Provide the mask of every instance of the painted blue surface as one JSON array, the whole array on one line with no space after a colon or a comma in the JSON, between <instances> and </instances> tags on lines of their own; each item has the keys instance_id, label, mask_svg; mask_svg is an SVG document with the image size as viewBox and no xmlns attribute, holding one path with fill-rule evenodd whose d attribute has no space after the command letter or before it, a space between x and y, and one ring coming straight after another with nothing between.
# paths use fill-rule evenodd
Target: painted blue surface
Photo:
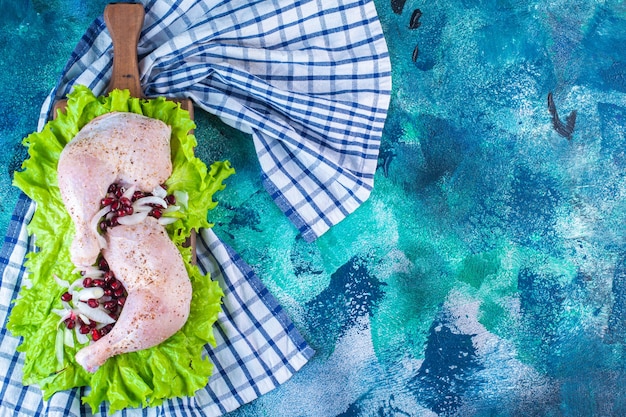
<instances>
[{"instance_id":1,"label":"painted blue surface","mask_svg":"<svg viewBox=\"0 0 626 417\"><path fill-rule=\"evenodd\" d=\"M215 214L216 232L254 268L318 353L311 362L283 386L235 412L233 416L624 416L626 407L626 159L626 3L618 1L467 1L376 1L392 56L394 89L372 197L352 215L311 245L303 241L263 190L252 145L248 138L204 114L196 114L199 156L208 161L228 157L239 172L223 195ZM3 149L0 183L0 225L5 229L15 201L10 175L25 156L18 142L36 126L38 109L88 23L102 10L107 1L0 1L0 43L5 46L0 53L0 137ZM550 92L562 122L574 109L578 115L570 140L555 131L546 100ZM422 13L417 28L409 29L410 18L417 7Z\"/></svg>"}]
</instances>

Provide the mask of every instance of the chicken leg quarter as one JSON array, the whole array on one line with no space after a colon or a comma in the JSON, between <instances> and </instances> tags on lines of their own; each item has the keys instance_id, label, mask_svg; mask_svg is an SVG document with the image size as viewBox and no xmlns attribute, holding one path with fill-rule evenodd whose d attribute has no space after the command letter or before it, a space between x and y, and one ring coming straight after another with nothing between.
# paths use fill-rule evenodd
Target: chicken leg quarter
<instances>
[{"instance_id":1,"label":"chicken leg quarter","mask_svg":"<svg viewBox=\"0 0 626 417\"><path fill-rule=\"evenodd\" d=\"M192 290L181 254L156 219L148 217L143 223L130 226L116 226L107 232L107 248L102 251L111 269L122 282L128 293L127 301L117 322L111 331L99 340L80 350L76 355L76 359L88 372L93 372L110 357L122 353L145 349L159 344L178 331L188 319Z\"/></svg>"},{"instance_id":2,"label":"chicken leg quarter","mask_svg":"<svg viewBox=\"0 0 626 417\"><path fill-rule=\"evenodd\" d=\"M134 185L141 191L151 192L155 187L165 182L171 174L172 168L170 149L171 128L161 121L133 113L113 112L95 118L81 129L78 133L65 147L61 153L57 169L60 193L64 203L75 226L75 235L70 250L72 262L79 268L84 269L94 264L101 249L95 227L89 225L100 208L100 201L105 195L110 184L116 182Z\"/></svg>"}]
</instances>

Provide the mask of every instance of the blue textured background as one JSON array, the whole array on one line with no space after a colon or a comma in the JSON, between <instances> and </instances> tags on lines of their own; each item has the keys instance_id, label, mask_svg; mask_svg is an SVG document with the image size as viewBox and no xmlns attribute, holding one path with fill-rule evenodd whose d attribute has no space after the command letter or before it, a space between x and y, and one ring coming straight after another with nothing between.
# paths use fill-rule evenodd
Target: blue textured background
<instances>
[{"instance_id":1,"label":"blue textured background","mask_svg":"<svg viewBox=\"0 0 626 417\"><path fill-rule=\"evenodd\" d=\"M318 355L285 385L233 413L238 416L626 416L626 197L626 4L622 1L446 1L376 0L391 53L395 85L373 195L358 211L312 244L305 243L263 190L251 140L204 113L196 114L199 155L207 161L229 158L237 170L213 215L217 233L240 253L278 298ZM104 0L0 0L0 137L2 149L0 187L0 228L6 229L18 192L10 186L12 175L25 156L19 141L36 127L39 108L86 27L104 9ZM555 132L546 99L551 91L562 122L574 110L578 113L573 134L569 139ZM422 11L417 28L408 28L414 9Z\"/></svg>"}]
</instances>

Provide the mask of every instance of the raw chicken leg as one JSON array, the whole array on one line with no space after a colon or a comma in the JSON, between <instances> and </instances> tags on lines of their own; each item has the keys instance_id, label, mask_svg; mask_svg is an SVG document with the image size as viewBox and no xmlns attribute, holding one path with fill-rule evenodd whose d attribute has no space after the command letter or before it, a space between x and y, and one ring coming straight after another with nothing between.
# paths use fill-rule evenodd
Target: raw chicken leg
<instances>
[{"instance_id":1,"label":"raw chicken leg","mask_svg":"<svg viewBox=\"0 0 626 417\"><path fill-rule=\"evenodd\" d=\"M94 264L101 249L96 228L89 224L100 209L100 203L111 183L120 182L129 185L136 185L139 190L150 192L170 176L172 168L170 149L171 128L161 121L133 113L113 112L96 118L82 128L63 150L58 163L58 182L62 199L75 225L75 236L70 248L71 260L79 268L84 269Z\"/></svg>"},{"instance_id":2,"label":"raw chicken leg","mask_svg":"<svg viewBox=\"0 0 626 417\"><path fill-rule=\"evenodd\" d=\"M191 285L180 253L163 228L154 218L149 217L140 224L129 226L117 226L108 230L106 237L108 245L103 254L111 269L124 285L128 293L127 300L118 321L110 332L96 342L80 350L76 355L76 359L88 372L93 372L109 358L117 354L149 348L162 342L179 330L188 318L192 292Z\"/></svg>"}]
</instances>

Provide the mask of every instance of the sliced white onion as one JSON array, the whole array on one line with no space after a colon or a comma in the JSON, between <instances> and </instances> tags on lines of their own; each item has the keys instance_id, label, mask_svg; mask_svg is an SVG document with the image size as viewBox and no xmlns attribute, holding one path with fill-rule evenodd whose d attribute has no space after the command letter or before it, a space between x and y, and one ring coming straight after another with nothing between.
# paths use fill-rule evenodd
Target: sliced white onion
<instances>
[{"instance_id":1,"label":"sliced white onion","mask_svg":"<svg viewBox=\"0 0 626 417\"><path fill-rule=\"evenodd\" d=\"M176 199L176 203L181 205L186 208L188 207L188 202L189 196L187 192L183 191L174 191L174 195Z\"/></svg>"},{"instance_id":2,"label":"sliced white onion","mask_svg":"<svg viewBox=\"0 0 626 417\"><path fill-rule=\"evenodd\" d=\"M70 285L68 281L61 279L55 274L53 274L53 277L57 284L64 288L69 288Z\"/></svg>"},{"instance_id":3,"label":"sliced white onion","mask_svg":"<svg viewBox=\"0 0 626 417\"><path fill-rule=\"evenodd\" d=\"M122 196L123 197L130 199L131 199L133 195L137 188L135 184L132 185L126 189Z\"/></svg>"},{"instance_id":4,"label":"sliced white onion","mask_svg":"<svg viewBox=\"0 0 626 417\"><path fill-rule=\"evenodd\" d=\"M177 221L179 219L175 217L162 217L158 219L158 223L165 226L173 223Z\"/></svg>"},{"instance_id":5,"label":"sliced white onion","mask_svg":"<svg viewBox=\"0 0 626 417\"><path fill-rule=\"evenodd\" d=\"M69 347L72 348L74 347L74 341L73 332L69 329L66 326L63 330L64 336L64 344Z\"/></svg>"},{"instance_id":6,"label":"sliced white onion","mask_svg":"<svg viewBox=\"0 0 626 417\"><path fill-rule=\"evenodd\" d=\"M89 299L93 298L97 299L103 296L104 294L104 289L100 287L91 287L89 288L85 288L78 292L78 299L81 301L86 301Z\"/></svg>"},{"instance_id":7,"label":"sliced white onion","mask_svg":"<svg viewBox=\"0 0 626 417\"><path fill-rule=\"evenodd\" d=\"M167 191L161 186L159 185L153 189L152 194L155 196L159 197L164 198L167 196Z\"/></svg>"},{"instance_id":8,"label":"sliced white onion","mask_svg":"<svg viewBox=\"0 0 626 417\"><path fill-rule=\"evenodd\" d=\"M131 215L119 217L118 218L117 220L119 224L124 225L133 225L141 223L142 221L146 219L149 214L149 211L139 211Z\"/></svg>"},{"instance_id":9,"label":"sliced white onion","mask_svg":"<svg viewBox=\"0 0 626 417\"><path fill-rule=\"evenodd\" d=\"M69 317L69 315L71 312L71 310L63 309L52 309L51 311L59 316L63 319Z\"/></svg>"},{"instance_id":10,"label":"sliced white onion","mask_svg":"<svg viewBox=\"0 0 626 417\"><path fill-rule=\"evenodd\" d=\"M115 322L115 320L109 316L109 315L105 310L100 307L96 308L92 308L84 303L80 302L76 304L80 313L84 314L86 316L91 320L101 323L109 324Z\"/></svg>"},{"instance_id":11,"label":"sliced white onion","mask_svg":"<svg viewBox=\"0 0 626 417\"><path fill-rule=\"evenodd\" d=\"M82 289L83 287L83 283L84 277L81 276L81 277L77 279L71 284L70 285L68 289L69 292L73 292L76 288Z\"/></svg>"},{"instance_id":12,"label":"sliced white onion","mask_svg":"<svg viewBox=\"0 0 626 417\"><path fill-rule=\"evenodd\" d=\"M89 325L91 321L90 321L88 317L81 313L79 313L78 316L86 325Z\"/></svg>"},{"instance_id":13,"label":"sliced white onion","mask_svg":"<svg viewBox=\"0 0 626 417\"><path fill-rule=\"evenodd\" d=\"M180 206L176 205L170 205L162 212L164 215L170 213L179 211L181 208Z\"/></svg>"},{"instance_id":14,"label":"sliced white onion","mask_svg":"<svg viewBox=\"0 0 626 417\"><path fill-rule=\"evenodd\" d=\"M82 279L87 278L100 278L104 276L104 271L101 270L97 268L91 268L87 270L86 270L82 276Z\"/></svg>"},{"instance_id":15,"label":"sliced white onion","mask_svg":"<svg viewBox=\"0 0 626 417\"><path fill-rule=\"evenodd\" d=\"M101 209L95 214L91 220L90 224L92 231L93 229L96 233L101 218L111 211L111 208L109 204Z\"/></svg>"},{"instance_id":16,"label":"sliced white onion","mask_svg":"<svg viewBox=\"0 0 626 417\"><path fill-rule=\"evenodd\" d=\"M64 361L64 333L63 329L58 329L57 332L55 340L55 355L60 368L61 366L62 368Z\"/></svg>"},{"instance_id":17,"label":"sliced white onion","mask_svg":"<svg viewBox=\"0 0 626 417\"><path fill-rule=\"evenodd\" d=\"M84 334L80 333L79 328L79 327L74 327L76 338L79 344L85 344L89 342L89 339L86 334Z\"/></svg>"},{"instance_id":18,"label":"sliced white onion","mask_svg":"<svg viewBox=\"0 0 626 417\"><path fill-rule=\"evenodd\" d=\"M154 196L148 196L137 199L133 204L133 209L138 209L142 206L147 206L152 204L161 206L164 208L166 208L168 204L167 203L162 197L153 195Z\"/></svg>"}]
</instances>

